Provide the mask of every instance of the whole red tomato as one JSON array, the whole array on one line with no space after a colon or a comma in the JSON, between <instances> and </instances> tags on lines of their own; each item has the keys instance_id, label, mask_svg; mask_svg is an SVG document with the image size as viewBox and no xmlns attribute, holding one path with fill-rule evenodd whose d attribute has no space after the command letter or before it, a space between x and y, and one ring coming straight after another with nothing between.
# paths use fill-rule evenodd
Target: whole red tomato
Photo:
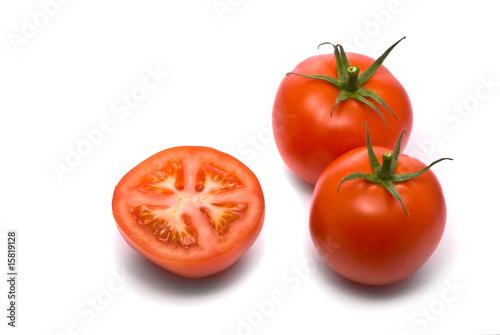
<instances>
[{"instance_id":1,"label":"whole red tomato","mask_svg":"<svg viewBox=\"0 0 500 335\"><path fill-rule=\"evenodd\" d=\"M371 285L382 285L394 283L407 278L421 267L436 249L444 232L446 220L446 205L442 189L438 180L429 167L441 160L436 161L427 167L417 159L406 155L399 155L399 143L393 155L385 147L361 147L344 154L330 164L321 175L314 189L310 214L310 232L313 242L319 253L330 267L339 274L355 282ZM383 161L382 166L378 162L379 158Z\"/></svg>"},{"instance_id":2,"label":"whole red tomato","mask_svg":"<svg viewBox=\"0 0 500 335\"><path fill-rule=\"evenodd\" d=\"M376 60L364 55L353 53L345 53L340 45L333 45L336 53L313 56L300 63L282 80L275 97L273 112L273 131L279 153L288 167L307 182L314 184L325 167L336 158L347 151L365 145L365 134L363 123L367 122L370 127L374 144L389 147L395 142L403 129L409 134L412 128L413 120L412 106L407 93L399 81L381 63L399 41ZM402 144L403 149L408 141L407 137Z\"/></svg>"},{"instance_id":3,"label":"whole red tomato","mask_svg":"<svg viewBox=\"0 0 500 335\"><path fill-rule=\"evenodd\" d=\"M259 181L249 168L232 156L208 147L192 146L169 148L148 158L129 171L120 181L115 189L112 204L113 213L119 231L127 243L138 252L165 269L182 276L194 278L209 276L224 270L237 261L250 247L259 235L263 224L265 207L263 194Z\"/></svg>"}]
</instances>

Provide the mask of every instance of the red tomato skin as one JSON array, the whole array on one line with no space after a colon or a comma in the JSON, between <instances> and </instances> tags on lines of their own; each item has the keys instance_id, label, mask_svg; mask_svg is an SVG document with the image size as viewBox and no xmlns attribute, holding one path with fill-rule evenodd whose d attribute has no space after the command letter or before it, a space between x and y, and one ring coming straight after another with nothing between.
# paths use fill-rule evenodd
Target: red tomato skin
<instances>
[{"instance_id":1,"label":"red tomato skin","mask_svg":"<svg viewBox=\"0 0 500 335\"><path fill-rule=\"evenodd\" d=\"M159 266L173 273L186 278L202 278L210 276L223 271L230 267L239 260L254 243L259 235L263 226L264 218L264 212L262 218L251 233L246 236L240 243L226 253L207 259L199 259L190 261L184 260L183 261L165 258L148 251L135 242L131 240L129 236L117 225L120 233L129 246L148 259Z\"/></svg>"},{"instance_id":2,"label":"red tomato skin","mask_svg":"<svg viewBox=\"0 0 500 335\"><path fill-rule=\"evenodd\" d=\"M337 193L338 186L343 178L353 172L372 173L365 147L356 149L343 155L329 165L319 179L313 194L310 216L310 233L314 244L320 254L329 267L342 276L358 283L370 285L385 285L398 282L410 276L424 264L437 248L444 232L446 221L446 205L442 189L438 180L431 170L412 180L395 184L409 214L406 215L400 203L382 186L360 179L344 182ZM396 174L419 171L427 165L412 157L400 154ZM373 147L380 162L382 154L391 151L385 148Z\"/></svg>"},{"instance_id":3,"label":"red tomato skin","mask_svg":"<svg viewBox=\"0 0 500 335\"><path fill-rule=\"evenodd\" d=\"M325 167L336 158L350 150L366 145L366 128L364 122L368 123L372 144L390 148L395 144L403 129L407 132L401 144L402 151L409 139L413 123L413 115L411 103L407 92L398 80L382 65L363 87L372 90L379 95L397 116L398 122L391 113L378 103L369 98L384 116L387 123L387 129L380 115L370 107L351 98L339 103L330 117L330 113L338 96L339 90L331 84L321 80L309 79L294 75L286 76L282 81L276 94L273 109L273 133L280 155L288 167L307 182L314 184ZM326 54L311 57L298 64L292 72L308 75L324 75L337 78L337 71L334 54ZM346 53L350 64L357 65L362 73L374 62L373 58L354 53Z\"/></svg>"},{"instance_id":4,"label":"red tomato skin","mask_svg":"<svg viewBox=\"0 0 500 335\"><path fill-rule=\"evenodd\" d=\"M237 159L225 153L208 147L196 146L179 146L158 152L140 163L126 174L123 177L115 188L112 203L113 215L119 232L130 247L157 265L177 275L188 278L201 278L213 275L230 267L242 257L258 238L263 226L265 215L265 201L260 182L252 171ZM214 240L214 249L201 250L200 246L192 250L185 249L181 247L177 248L159 243L154 236L137 225L131 211L127 196L137 191L130 191L138 187L138 182L145 173L161 168L166 161L180 157L194 160L208 156L210 161L228 167L227 171L242 179L246 186L248 199L252 201L246 214L248 221L245 225L252 228L243 231L231 228L226 237ZM223 247L223 252L217 249L222 242L229 247ZM164 196L154 195L152 199L160 199ZM185 177L193 180L193 175Z\"/></svg>"}]
</instances>

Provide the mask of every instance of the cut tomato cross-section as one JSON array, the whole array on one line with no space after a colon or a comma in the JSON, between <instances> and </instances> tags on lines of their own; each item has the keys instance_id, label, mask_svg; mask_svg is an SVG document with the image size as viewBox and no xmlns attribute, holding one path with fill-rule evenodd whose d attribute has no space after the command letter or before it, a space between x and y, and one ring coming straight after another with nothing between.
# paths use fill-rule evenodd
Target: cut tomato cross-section
<instances>
[{"instance_id":1,"label":"cut tomato cross-section","mask_svg":"<svg viewBox=\"0 0 500 335\"><path fill-rule=\"evenodd\" d=\"M261 230L264 218L264 199L261 187L255 175L241 162L229 155L208 147L174 147L155 154L138 165L125 175L116 187L113 198L113 213L120 232L126 241L136 250L154 262L175 273L188 277L203 277L222 271L238 260L255 241Z\"/></svg>"},{"instance_id":2,"label":"cut tomato cross-section","mask_svg":"<svg viewBox=\"0 0 500 335\"><path fill-rule=\"evenodd\" d=\"M190 216L185 213L179 215L169 208L151 208L146 205L142 205L134 209L134 215L138 223L144 226L157 237L157 239L163 242L175 244L179 246L188 246L196 244L197 230L192 226Z\"/></svg>"}]
</instances>

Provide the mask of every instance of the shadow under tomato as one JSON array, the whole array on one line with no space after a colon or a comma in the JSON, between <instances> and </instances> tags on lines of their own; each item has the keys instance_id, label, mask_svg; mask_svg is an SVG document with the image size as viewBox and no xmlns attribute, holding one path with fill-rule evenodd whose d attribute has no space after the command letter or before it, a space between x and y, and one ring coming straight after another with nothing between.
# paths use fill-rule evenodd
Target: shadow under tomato
<instances>
[{"instance_id":1,"label":"shadow under tomato","mask_svg":"<svg viewBox=\"0 0 500 335\"><path fill-rule=\"evenodd\" d=\"M445 230L445 232L438 247L427 261L414 273L409 277L399 282L392 284L380 286L375 286L360 284L352 281L338 274L330 268L322 260L318 266L319 277L332 286L338 288L355 296L376 300L396 298L421 290L433 285L438 280L449 277L449 272L457 253L457 248L456 241L453 237L453 230L449 231ZM453 226L453 222L449 222L449 226Z\"/></svg>"},{"instance_id":2,"label":"shadow under tomato","mask_svg":"<svg viewBox=\"0 0 500 335\"><path fill-rule=\"evenodd\" d=\"M318 267L318 277L322 279L327 286L331 286L332 290L340 291L358 298L376 300L389 300L393 298L400 298L408 294L412 294L417 290L419 290L429 284L429 280L432 275L425 266L420 269L411 276L401 281L392 284L377 286L362 284L352 281L340 275L334 271L325 263L320 260Z\"/></svg>"},{"instance_id":3,"label":"shadow under tomato","mask_svg":"<svg viewBox=\"0 0 500 335\"><path fill-rule=\"evenodd\" d=\"M315 186L307 182L301 178L291 170L284 164L283 165L283 170L285 174L287 179L289 180L291 184L303 194L312 195Z\"/></svg>"},{"instance_id":4,"label":"shadow under tomato","mask_svg":"<svg viewBox=\"0 0 500 335\"><path fill-rule=\"evenodd\" d=\"M119 251L120 260L127 269L127 272L134 277L134 282L138 283L149 290L153 290L157 293L170 296L189 297L197 297L215 294L230 288L243 278L245 278L261 257L262 247L258 239L254 244L237 262L227 269L221 272L208 277L200 278L187 278L177 275L162 268L133 250L123 251ZM129 248L131 247L121 242L119 248Z\"/></svg>"}]
</instances>

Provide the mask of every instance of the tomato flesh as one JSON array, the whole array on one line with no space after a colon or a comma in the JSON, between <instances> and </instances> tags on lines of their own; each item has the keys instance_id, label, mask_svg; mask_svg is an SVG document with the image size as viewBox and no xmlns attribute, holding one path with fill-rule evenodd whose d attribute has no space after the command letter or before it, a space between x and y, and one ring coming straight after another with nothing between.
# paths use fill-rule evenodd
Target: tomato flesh
<instances>
[{"instance_id":1,"label":"tomato flesh","mask_svg":"<svg viewBox=\"0 0 500 335\"><path fill-rule=\"evenodd\" d=\"M138 165L123 177L115 189L112 206L115 219L120 232L126 241L136 250L154 262L170 271L183 276L195 278L208 276L226 269L239 259L255 241L262 229L265 209L263 193L259 181L250 169L232 156L208 147L194 147L171 148L155 154Z\"/></svg>"}]
</instances>

